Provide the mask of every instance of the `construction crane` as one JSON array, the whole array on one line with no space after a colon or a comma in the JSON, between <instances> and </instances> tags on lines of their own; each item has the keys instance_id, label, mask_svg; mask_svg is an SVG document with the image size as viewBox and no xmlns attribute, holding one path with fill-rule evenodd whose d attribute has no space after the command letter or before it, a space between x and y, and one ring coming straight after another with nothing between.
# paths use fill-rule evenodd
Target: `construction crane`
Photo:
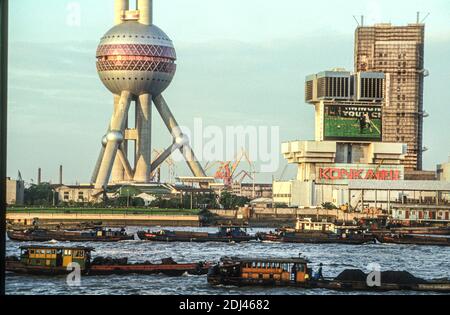
<instances>
[{"instance_id":1,"label":"construction crane","mask_svg":"<svg viewBox=\"0 0 450 315\"><path fill-rule=\"evenodd\" d=\"M226 187L228 187L232 185L232 170L231 162L221 162L221 164L214 176L217 179L221 179Z\"/></svg>"},{"instance_id":2,"label":"construction crane","mask_svg":"<svg viewBox=\"0 0 450 315\"><path fill-rule=\"evenodd\" d=\"M171 157L169 157L169 158L165 160L165 163L168 167L169 183L172 183L175 177L175 163ZM152 181L157 182L161 182L161 166L159 166L156 170L152 170L152 174L151 175ZM153 152L154 160L158 159L161 154L163 154L163 150L161 150L153 149Z\"/></svg>"},{"instance_id":3,"label":"construction crane","mask_svg":"<svg viewBox=\"0 0 450 315\"><path fill-rule=\"evenodd\" d=\"M235 182L241 184L246 177L252 180L254 179L250 173L244 170L241 170L234 178Z\"/></svg>"},{"instance_id":4,"label":"construction crane","mask_svg":"<svg viewBox=\"0 0 450 315\"><path fill-rule=\"evenodd\" d=\"M216 171L214 177L217 179L221 179L226 187L231 187L236 177L241 176L242 172L237 175L235 175L243 159L245 159L248 163L250 167L250 171L246 171L248 177L254 180L254 176L256 172L254 166L249 157L246 151L242 148L241 152L234 162L230 161L220 162L218 161L210 164L208 163L206 167L206 170L212 169L211 168L216 165L219 165L219 167ZM242 182L243 178L242 179L240 182Z\"/></svg>"}]
</instances>

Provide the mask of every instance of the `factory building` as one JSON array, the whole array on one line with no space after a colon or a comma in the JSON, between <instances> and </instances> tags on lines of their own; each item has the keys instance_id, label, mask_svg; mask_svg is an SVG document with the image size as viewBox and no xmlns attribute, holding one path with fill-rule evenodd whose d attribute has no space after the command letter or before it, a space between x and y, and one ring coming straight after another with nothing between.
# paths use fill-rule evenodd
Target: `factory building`
<instances>
[{"instance_id":1,"label":"factory building","mask_svg":"<svg viewBox=\"0 0 450 315\"><path fill-rule=\"evenodd\" d=\"M407 143L408 149L404 164L407 172L422 170L423 136L423 120L425 115L423 100L424 78L428 73L424 68L424 55L425 25L418 23L405 26L394 26L390 24L379 24L372 26L362 26L357 28L355 34L355 72L368 71L383 72L386 76L386 97L383 106L383 141L388 142Z\"/></svg>"},{"instance_id":2,"label":"factory building","mask_svg":"<svg viewBox=\"0 0 450 315\"><path fill-rule=\"evenodd\" d=\"M437 179L441 181L445 181L450 182L450 159L449 157L449 161L446 163L441 164L437 166Z\"/></svg>"},{"instance_id":3,"label":"factory building","mask_svg":"<svg viewBox=\"0 0 450 315\"><path fill-rule=\"evenodd\" d=\"M24 181L20 179L16 180L14 180L8 177L7 179L6 177L6 194L7 192L6 201L7 205L23 205L24 203L24 193L25 189L24 185Z\"/></svg>"},{"instance_id":4,"label":"factory building","mask_svg":"<svg viewBox=\"0 0 450 315\"><path fill-rule=\"evenodd\" d=\"M272 184L263 184L241 183L237 182L232 184L232 188L233 194L239 196L248 198L252 200L262 198L272 198Z\"/></svg>"},{"instance_id":5,"label":"factory building","mask_svg":"<svg viewBox=\"0 0 450 315\"><path fill-rule=\"evenodd\" d=\"M65 203L92 203L96 202L97 198L93 193L93 186L89 185L58 185L53 189L57 194L57 198L58 202Z\"/></svg>"},{"instance_id":6,"label":"factory building","mask_svg":"<svg viewBox=\"0 0 450 315\"><path fill-rule=\"evenodd\" d=\"M393 220L408 224L417 222L438 223L450 223L450 183L439 181L417 180L393 181L384 181L382 185L374 181L358 180L352 180L349 184L349 195L358 197L351 206L353 209L357 208L372 207L386 209L391 215Z\"/></svg>"}]
</instances>

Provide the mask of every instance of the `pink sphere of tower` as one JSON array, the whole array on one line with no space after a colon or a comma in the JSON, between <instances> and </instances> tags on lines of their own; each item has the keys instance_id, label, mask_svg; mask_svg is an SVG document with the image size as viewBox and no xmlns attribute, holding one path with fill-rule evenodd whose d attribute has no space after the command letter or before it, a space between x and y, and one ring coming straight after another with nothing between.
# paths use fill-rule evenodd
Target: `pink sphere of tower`
<instances>
[{"instance_id":1,"label":"pink sphere of tower","mask_svg":"<svg viewBox=\"0 0 450 315\"><path fill-rule=\"evenodd\" d=\"M123 91L128 91L135 95L146 93L156 96L160 94L168 87L172 80L176 70L176 53L174 48L172 42L164 32L155 25L147 25L134 21L127 21L114 27L103 36L97 50L97 68L100 78L105 86L114 94L119 94Z\"/></svg>"}]
</instances>

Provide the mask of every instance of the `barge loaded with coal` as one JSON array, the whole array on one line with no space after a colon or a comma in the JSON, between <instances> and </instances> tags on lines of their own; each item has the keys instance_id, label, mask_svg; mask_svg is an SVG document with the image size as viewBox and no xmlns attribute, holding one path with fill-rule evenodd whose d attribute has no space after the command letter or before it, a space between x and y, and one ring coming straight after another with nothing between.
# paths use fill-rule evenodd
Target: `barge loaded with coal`
<instances>
[{"instance_id":1,"label":"barge loaded with coal","mask_svg":"<svg viewBox=\"0 0 450 315\"><path fill-rule=\"evenodd\" d=\"M308 266L309 260L302 258L253 258L223 257L219 263L211 267L208 273L207 279L209 284L214 285L250 286L287 287L296 287L304 289L324 289L342 291L400 291L404 290L413 291L421 291L450 293L450 282L448 279L438 280L426 280L418 278L405 271L392 271L380 272L380 282L371 282L367 280L372 278L360 270L345 270L341 274L334 278L323 278L321 270L313 274L312 269Z\"/></svg>"},{"instance_id":2,"label":"barge loaded with coal","mask_svg":"<svg viewBox=\"0 0 450 315\"><path fill-rule=\"evenodd\" d=\"M221 226L217 233L198 232L176 231L162 230L157 232L145 231L139 231L137 234L140 240L144 240L158 242L224 242L228 243L235 242L233 243L247 242L252 240L256 240L256 237L248 234L246 228L237 226Z\"/></svg>"},{"instance_id":3,"label":"barge loaded with coal","mask_svg":"<svg viewBox=\"0 0 450 315\"><path fill-rule=\"evenodd\" d=\"M26 242L31 241L39 242L58 241L85 242L116 242L118 241L133 240L135 236L127 234L124 229L118 230L95 229L91 231L77 231L55 230L51 230L35 228L24 230L7 230L8 238L14 241Z\"/></svg>"},{"instance_id":4,"label":"barge loaded with coal","mask_svg":"<svg viewBox=\"0 0 450 315\"><path fill-rule=\"evenodd\" d=\"M95 250L90 247L59 247L37 246L25 246L20 248L21 252L19 257L14 256L6 258L6 271L20 274L43 275L48 275L52 276L69 274L73 269L76 263L80 268L81 274L88 276L137 274L147 275L154 274L164 274L170 276L180 276L186 273L193 275L201 275L206 274L211 264L207 262L183 263L177 263L172 258L162 259L161 263L152 263L148 261L140 263L129 263L127 258L121 258L117 259L98 257L91 259L91 252Z\"/></svg>"}]
</instances>

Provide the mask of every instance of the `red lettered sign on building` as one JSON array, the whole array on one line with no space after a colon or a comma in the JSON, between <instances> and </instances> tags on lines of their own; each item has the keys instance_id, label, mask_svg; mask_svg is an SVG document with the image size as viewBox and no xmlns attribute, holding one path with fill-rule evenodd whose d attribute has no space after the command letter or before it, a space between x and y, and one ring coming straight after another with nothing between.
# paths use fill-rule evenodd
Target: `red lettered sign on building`
<instances>
[{"instance_id":1,"label":"red lettered sign on building","mask_svg":"<svg viewBox=\"0 0 450 315\"><path fill-rule=\"evenodd\" d=\"M318 174L319 180L327 180L331 181L342 180L381 180L401 180L401 175L399 170L372 169L341 168L333 167L320 167Z\"/></svg>"}]
</instances>

